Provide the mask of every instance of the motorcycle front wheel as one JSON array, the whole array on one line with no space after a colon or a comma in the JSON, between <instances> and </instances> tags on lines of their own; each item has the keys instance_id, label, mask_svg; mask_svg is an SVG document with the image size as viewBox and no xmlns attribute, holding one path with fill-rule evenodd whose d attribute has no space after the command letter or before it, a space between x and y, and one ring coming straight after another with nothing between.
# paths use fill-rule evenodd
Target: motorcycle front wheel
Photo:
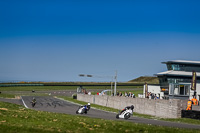
<instances>
[{"instance_id":1,"label":"motorcycle front wheel","mask_svg":"<svg viewBox=\"0 0 200 133\"><path fill-rule=\"evenodd\" d=\"M119 119L119 114L118 115L117 113L116 118Z\"/></svg>"}]
</instances>

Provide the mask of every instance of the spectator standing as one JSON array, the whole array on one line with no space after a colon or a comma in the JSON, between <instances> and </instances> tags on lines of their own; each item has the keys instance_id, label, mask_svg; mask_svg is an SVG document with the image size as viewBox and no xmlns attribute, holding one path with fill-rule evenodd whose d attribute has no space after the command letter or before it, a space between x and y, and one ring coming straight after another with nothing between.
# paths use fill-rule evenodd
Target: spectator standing
<instances>
[{"instance_id":1,"label":"spectator standing","mask_svg":"<svg viewBox=\"0 0 200 133\"><path fill-rule=\"evenodd\" d=\"M135 98L135 94L132 94L132 98Z\"/></svg>"},{"instance_id":2,"label":"spectator standing","mask_svg":"<svg viewBox=\"0 0 200 133\"><path fill-rule=\"evenodd\" d=\"M128 97L128 95L126 91L125 93L125 97Z\"/></svg>"},{"instance_id":3,"label":"spectator standing","mask_svg":"<svg viewBox=\"0 0 200 133\"><path fill-rule=\"evenodd\" d=\"M151 99L154 99L155 97L155 95L153 93Z\"/></svg>"},{"instance_id":4,"label":"spectator standing","mask_svg":"<svg viewBox=\"0 0 200 133\"><path fill-rule=\"evenodd\" d=\"M152 99L152 94L153 93L149 92L149 99Z\"/></svg>"},{"instance_id":5,"label":"spectator standing","mask_svg":"<svg viewBox=\"0 0 200 133\"><path fill-rule=\"evenodd\" d=\"M117 96L119 96L119 92L117 90Z\"/></svg>"},{"instance_id":6,"label":"spectator standing","mask_svg":"<svg viewBox=\"0 0 200 133\"><path fill-rule=\"evenodd\" d=\"M186 110L192 110L192 101L189 99L188 98L187 106Z\"/></svg>"},{"instance_id":7,"label":"spectator standing","mask_svg":"<svg viewBox=\"0 0 200 133\"><path fill-rule=\"evenodd\" d=\"M196 96L194 96L192 100L191 98L191 100L193 104L194 105L198 105L198 99L197 101Z\"/></svg>"},{"instance_id":8,"label":"spectator standing","mask_svg":"<svg viewBox=\"0 0 200 133\"><path fill-rule=\"evenodd\" d=\"M132 95L130 91L128 97L131 97Z\"/></svg>"},{"instance_id":9,"label":"spectator standing","mask_svg":"<svg viewBox=\"0 0 200 133\"><path fill-rule=\"evenodd\" d=\"M156 96L156 93L154 97L155 100L159 98Z\"/></svg>"}]
</instances>

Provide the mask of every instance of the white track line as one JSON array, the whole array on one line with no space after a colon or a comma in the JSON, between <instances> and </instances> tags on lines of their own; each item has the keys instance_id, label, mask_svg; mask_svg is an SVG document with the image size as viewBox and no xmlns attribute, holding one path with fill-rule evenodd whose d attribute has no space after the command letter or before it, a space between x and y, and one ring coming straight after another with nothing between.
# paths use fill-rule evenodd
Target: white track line
<instances>
[{"instance_id":1,"label":"white track line","mask_svg":"<svg viewBox=\"0 0 200 133\"><path fill-rule=\"evenodd\" d=\"M28 106L27 106L22 98L21 96L21 98L23 103L26 108L28 108Z\"/></svg>"}]
</instances>

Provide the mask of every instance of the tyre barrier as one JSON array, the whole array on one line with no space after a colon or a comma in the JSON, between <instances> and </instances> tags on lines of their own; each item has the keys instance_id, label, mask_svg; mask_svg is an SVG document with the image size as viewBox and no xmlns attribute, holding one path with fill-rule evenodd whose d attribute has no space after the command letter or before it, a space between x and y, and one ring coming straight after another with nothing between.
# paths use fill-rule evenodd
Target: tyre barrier
<instances>
[{"instance_id":1,"label":"tyre barrier","mask_svg":"<svg viewBox=\"0 0 200 133\"><path fill-rule=\"evenodd\" d=\"M77 99L77 96L75 95L73 95L73 99Z\"/></svg>"},{"instance_id":2,"label":"tyre barrier","mask_svg":"<svg viewBox=\"0 0 200 133\"><path fill-rule=\"evenodd\" d=\"M182 110L181 113L181 117L184 118L198 119L200 120L200 111L188 110Z\"/></svg>"}]
</instances>

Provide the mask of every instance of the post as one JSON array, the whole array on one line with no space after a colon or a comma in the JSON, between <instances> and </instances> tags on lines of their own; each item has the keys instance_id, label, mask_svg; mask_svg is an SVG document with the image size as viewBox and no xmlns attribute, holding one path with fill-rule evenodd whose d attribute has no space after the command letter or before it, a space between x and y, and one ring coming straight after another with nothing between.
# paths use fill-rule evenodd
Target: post
<instances>
[{"instance_id":1,"label":"post","mask_svg":"<svg viewBox=\"0 0 200 133\"><path fill-rule=\"evenodd\" d=\"M113 93L112 87L113 85L112 86L113 79L111 82L111 97Z\"/></svg>"},{"instance_id":2,"label":"post","mask_svg":"<svg viewBox=\"0 0 200 133\"><path fill-rule=\"evenodd\" d=\"M192 73L192 77L191 90L195 91L194 92L193 97L196 96L196 79L197 81L196 72L194 70Z\"/></svg>"},{"instance_id":3,"label":"post","mask_svg":"<svg viewBox=\"0 0 200 133\"><path fill-rule=\"evenodd\" d=\"M145 98L147 98L148 92L148 85L145 81Z\"/></svg>"},{"instance_id":4,"label":"post","mask_svg":"<svg viewBox=\"0 0 200 133\"><path fill-rule=\"evenodd\" d=\"M115 79L114 92L114 96L116 96L116 92L117 80L117 70L115 73Z\"/></svg>"}]
</instances>

